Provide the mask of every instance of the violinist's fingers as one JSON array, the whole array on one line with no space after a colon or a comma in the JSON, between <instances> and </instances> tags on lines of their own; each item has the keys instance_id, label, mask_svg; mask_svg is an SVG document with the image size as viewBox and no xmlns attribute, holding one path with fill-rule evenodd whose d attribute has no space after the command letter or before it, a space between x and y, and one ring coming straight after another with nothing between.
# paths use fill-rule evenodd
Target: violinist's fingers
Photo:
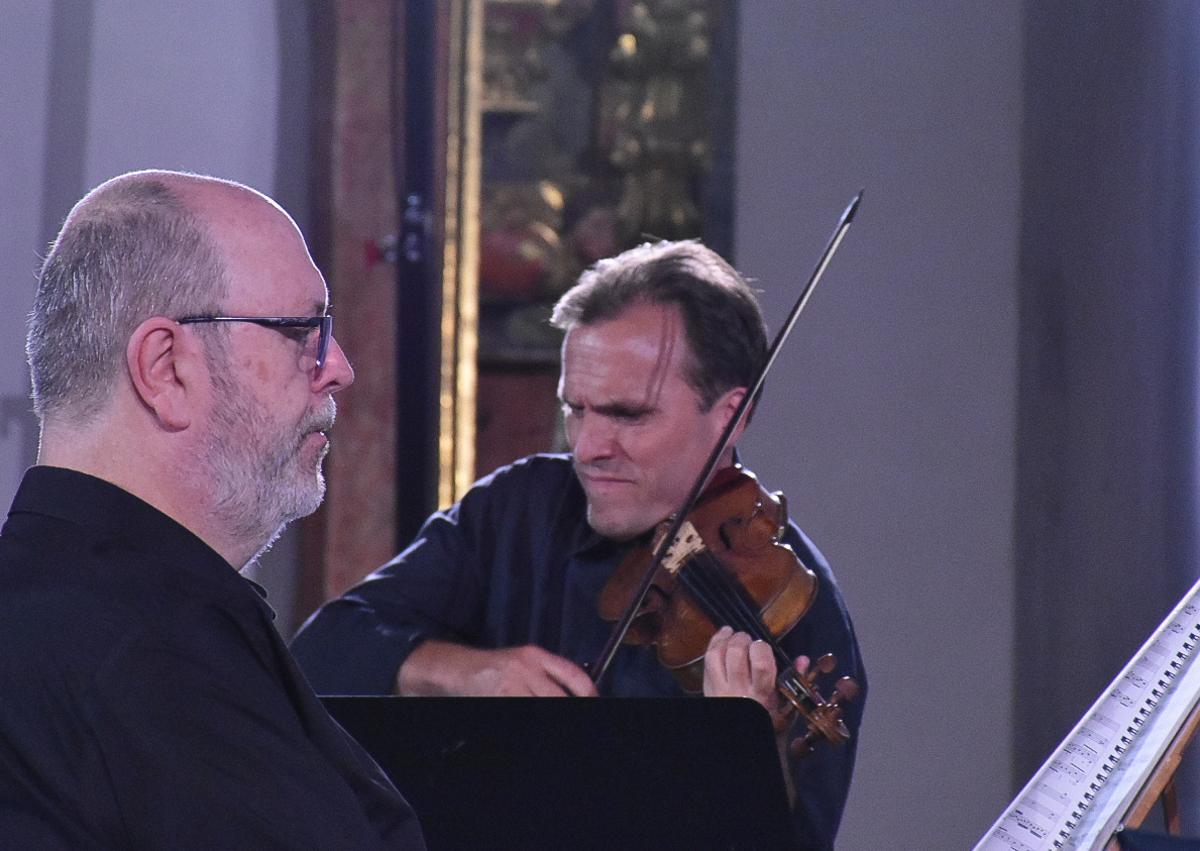
<instances>
[{"instance_id":1,"label":"violinist's fingers","mask_svg":"<svg viewBox=\"0 0 1200 851\"><path fill-rule=\"evenodd\" d=\"M770 708L768 703L775 695L776 665L772 648L764 641L758 640L751 643L748 649L748 658L750 669L750 678L753 691L752 696L757 700Z\"/></svg>"},{"instance_id":2,"label":"violinist's fingers","mask_svg":"<svg viewBox=\"0 0 1200 851\"><path fill-rule=\"evenodd\" d=\"M794 666L798 673L802 674L806 673L810 664L810 658L805 655L799 655L794 661Z\"/></svg>"},{"instance_id":3,"label":"violinist's fingers","mask_svg":"<svg viewBox=\"0 0 1200 851\"><path fill-rule=\"evenodd\" d=\"M504 690L503 695L508 696L557 697L569 696L567 689L556 679L544 670L534 670L526 673L520 680L513 683L512 687Z\"/></svg>"},{"instance_id":4,"label":"violinist's fingers","mask_svg":"<svg viewBox=\"0 0 1200 851\"><path fill-rule=\"evenodd\" d=\"M725 646L724 657L725 676L728 687L743 696L752 696L753 682L751 672L750 654L751 640L750 636L743 632L735 632L728 640Z\"/></svg>"},{"instance_id":5,"label":"violinist's fingers","mask_svg":"<svg viewBox=\"0 0 1200 851\"><path fill-rule=\"evenodd\" d=\"M490 668L489 679L491 684L477 692L502 696L529 696L548 697L573 695L590 696L595 694L595 687L585 672L571 661L536 646L526 646L486 651L484 658Z\"/></svg>"},{"instance_id":6,"label":"violinist's fingers","mask_svg":"<svg viewBox=\"0 0 1200 851\"><path fill-rule=\"evenodd\" d=\"M771 709L776 701L774 681L776 670L773 654L770 647L765 642L753 641L748 634L723 627L711 639L705 656L704 693L709 696L740 696L754 699Z\"/></svg>"},{"instance_id":7,"label":"violinist's fingers","mask_svg":"<svg viewBox=\"0 0 1200 851\"><path fill-rule=\"evenodd\" d=\"M725 653L728 642L734 632L729 626L723 626L712 636L706 650L703 679L703 693L708 696L728 696L725 662Z\"/></svg>"},{"instance_id":8,"label":"violinist's fingers","mask_svg":"<svg viewBox=\"0 0 1200 851\"><path fill-rule=\"evenodd\" d=\"M546 671L549 676L568 696L587 697L593 697L598 695L596 685L582 668L567 659L551 654Z\"/></svg>"}]
</instances>

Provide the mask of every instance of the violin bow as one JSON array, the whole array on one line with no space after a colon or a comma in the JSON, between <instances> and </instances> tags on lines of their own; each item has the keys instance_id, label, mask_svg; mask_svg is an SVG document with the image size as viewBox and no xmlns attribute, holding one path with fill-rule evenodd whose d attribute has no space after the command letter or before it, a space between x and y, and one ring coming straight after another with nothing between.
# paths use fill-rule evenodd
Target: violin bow
<instances>
[{"instance_id":1,"label":"violin bow","mask_svg":"<svg viewBox=\"0 0 1200 851\"><path fill-rule=\"evenodd\" d=\"M731 440L734 432L744 419L751 405L762 387L767 375L806 304L841 243L858 209L864 192L860 189L843 212L814 269L770 347L762 367L727 424L687 496L655 550L650 565L636 589L632 600L616 624L595 662L588 667L592 682L599 685L644 601L658 570L687 517L699 498Z\"/></svg>"}]
</instances>

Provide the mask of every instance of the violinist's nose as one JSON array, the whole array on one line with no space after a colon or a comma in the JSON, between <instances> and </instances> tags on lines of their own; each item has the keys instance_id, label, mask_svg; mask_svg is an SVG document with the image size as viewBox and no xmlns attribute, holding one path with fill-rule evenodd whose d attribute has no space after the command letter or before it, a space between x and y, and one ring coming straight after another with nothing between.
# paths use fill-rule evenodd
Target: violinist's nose
<instances>
[{"instance_id":1,"label":"violinist's nose","mask_svg":"<svg viewBox=\"0 0 1200 851\"><path fill-rule=\"evenodd\" d=\"M617 442L615 428L608 418L594 414L585 414L580 416L569 433L572 451L577 462L587 464L602 460L615 454Z\"/></svg>"}]
</instances>

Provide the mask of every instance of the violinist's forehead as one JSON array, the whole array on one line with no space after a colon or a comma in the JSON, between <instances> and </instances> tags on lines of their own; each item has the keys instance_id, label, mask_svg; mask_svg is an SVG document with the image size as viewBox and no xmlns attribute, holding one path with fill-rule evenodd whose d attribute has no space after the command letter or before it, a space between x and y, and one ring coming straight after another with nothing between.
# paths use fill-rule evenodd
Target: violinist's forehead
<instances>
[{"instance_id":1,"label":"violinist's forehead","mask_svg":"<svg viewBox=\"0 0 1200 851\"><path fill-rule=\"evenodd\" d=\"M631 307L615 318L592 324L575 326L568 331L563 345L563 369L559 392L570 401L576 401L570 397L596 396L581 400L596 404L611 401L648 403L655 399L667 382L683 381L683 369L690 354L682 318L677 307L643 304Z\"/></svg>"}]
</instances>

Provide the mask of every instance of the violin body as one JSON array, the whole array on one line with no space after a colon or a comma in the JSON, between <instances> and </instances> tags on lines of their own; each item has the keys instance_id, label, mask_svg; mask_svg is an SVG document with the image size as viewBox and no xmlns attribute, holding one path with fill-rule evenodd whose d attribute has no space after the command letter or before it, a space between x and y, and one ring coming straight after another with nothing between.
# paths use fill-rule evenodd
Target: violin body
<instances>
[{"instance_id":1,"label":"violin body","mask_svg":"<svg viewBox=\"0 0 1200 851\"><path fill-rule=\"evenodd\" d=\"M718 472L692 511L661 562L626 635L626 644L654 644L660 661L689 693L701 691L705 650L713 634L726 623L738 629L739 617L749 617L751 609L774 638L783 637L810 609L818 589L817 577L782 540L788 522L784 495L766 493L753 474L736 465ZM628 608L662 538L670 525L670 518L658 526L653 541L633 549L614 572L599 597L600 617L614 622Z\"/></svg>"}]
</instances>

